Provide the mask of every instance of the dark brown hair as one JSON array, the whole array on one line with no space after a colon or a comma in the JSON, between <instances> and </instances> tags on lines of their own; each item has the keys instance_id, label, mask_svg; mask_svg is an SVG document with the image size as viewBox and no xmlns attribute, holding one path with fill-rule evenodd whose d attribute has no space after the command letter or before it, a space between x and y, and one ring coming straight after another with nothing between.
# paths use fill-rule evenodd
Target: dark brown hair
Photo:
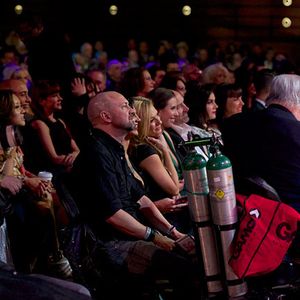
<instances>
[{"instance_id":1,"label":"dark brown hair","mask_svg":"<svg viewBox=\"0 0 300 300\"><path fill-rule=\"evenodd\" d=\"M0 90L0 126L7 125L10 123L11 112L12 113L14 106L13 98L13 94L12 90L8 89L4 89L6 90Z\"/></svg>"}]
</instances>

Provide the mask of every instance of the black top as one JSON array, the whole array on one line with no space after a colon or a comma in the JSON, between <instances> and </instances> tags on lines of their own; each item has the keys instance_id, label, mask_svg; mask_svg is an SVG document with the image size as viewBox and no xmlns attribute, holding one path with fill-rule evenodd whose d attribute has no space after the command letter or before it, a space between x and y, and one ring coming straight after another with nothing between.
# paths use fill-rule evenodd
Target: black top
<instances>
[{"instance_id":1,"label":"black top","mask_svg":"<svg viewBox=\"0 0 300 300\"><path fill-rule=\"evenodd\" d=\"M133 163L138 169L143 178L147 190L147 194L151 200L155 201L167 197L172 197L172 196L165 192L158 184L149 173L143 170L139 167L140 163L145 159L150 156L156 154L158 155L157 151L151 145L145 144L141 144L137 146L132 148L132 150L130 154L130 158Z\"/></svg>"},{"instance_id":2,"label":"black top","mask_svg":"<svg viewBox=\"0 0 300 300\"><path fill-rule=\"evenodd\" d=\"M108 224L105 220L113 215L121 208L138 220L142 220L139 211L139 205L137 202L144 194L143 190L132 174L127 164L123 146L109 135L102 131L97 129L92 129L89 137L87 140L87 145L80 153L73 167L73 172L75 183L74 187L77 195L80 209L83 215L97 232L101 239L108 241L117 238L117 239L130 240L129 236L123 234Z\"/></svg>"},{"instance_id":3,"label":"black top","mask_svg":"<svg viewBox=\"0 0 300 300\"><path fill-rule=\"evenodd\" d=\"M72 139L70 134L67 130L62 122L58 119L57 118L56 122L52 122L47 120L43 120L47 125L49 127L50 133L51 138L57 154L60 155L66 155L72 152L71 141Z\"/></svg>"},{"instance_id":4,"label":"black top","mask_svg":"<svg viewBox=\"0 0 300 300\"><path fill-rule=\"evenodd\" d=\"M43 146L36 130L31 127L31 124L26 124L27 130L24 131L25 137L24 135L23 149L25 154L25 158L24 163L26 167L29 170L35 173L37 173L42 170L49 171L53 173L59 172L65 166L56 165L52 162L45 150ZM49 128L51 139L57 155L66 155L72 152L71 141L71 135L65 127L63 123L58 119L55 123L47 120L42 120Z\"/></svg>"}]
</instances>

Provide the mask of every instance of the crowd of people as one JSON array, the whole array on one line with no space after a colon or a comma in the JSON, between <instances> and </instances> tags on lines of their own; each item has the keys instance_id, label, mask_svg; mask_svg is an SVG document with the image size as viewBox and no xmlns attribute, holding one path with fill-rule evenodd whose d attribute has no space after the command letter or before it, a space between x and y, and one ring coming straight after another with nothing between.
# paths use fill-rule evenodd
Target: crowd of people
<instances>
[{"instance_id":1,"label":"crowd of people","mask_svg":"<svg viewBox=\"0 0 300 300\"><path fill-rule=\"evenodd\" d=\"M194 233L187 202L178 202L186 193L182 164L187 152L178 145L196 135L202 138L216 136L225 154L232 160L236 189L242 188L245 178L253 175L261 177L274 187L282 200L300 212L300 165L298 161L300 150L300 78L295 67L281 54L276 54L270 49L264 54L257 45L248 51L230 44L223 56L216 50L212 53L203 47L190 59L186 43L179 43L175 49L167 41L161 41L157 56L151 54L145 41L130 48L126 59L110 58L99 40L95 52L91 43L83 43L79 53L72 53L63 39L48 30L40 18L23 16L15 29L24 47L21 55L16 48L5 46L1 49L0 114L0 218L1 222L0 241L0 276L9 282L11 274L19 274L14 277L15 283L28 285L26 297L12 296L4 290L7 299L91 299L91 293L77 281L60 232L73 223L69 202L70 196L79 209L81 221L88 224L101 243L106 262L105 273L131 283L131 288L107 289L112 300L127 292L141 300L141 294L133 295L134 283L141 279L153 285L167 299L201 299L205 290L205 283L200 271L200 263L195 257L178 251L177 240ZM208 146L199 146L195 149L207 161L211 156ZM169 295L156 283L160 280L167 280L171 291ZM52 183L39 177L39 171L52 172ZM293 257L299 260L299 251L293 251ZM48 298L42 298L48 289L52 291ZM33 291L42 282L39 293Z\"/></svg>"}]
</instances>

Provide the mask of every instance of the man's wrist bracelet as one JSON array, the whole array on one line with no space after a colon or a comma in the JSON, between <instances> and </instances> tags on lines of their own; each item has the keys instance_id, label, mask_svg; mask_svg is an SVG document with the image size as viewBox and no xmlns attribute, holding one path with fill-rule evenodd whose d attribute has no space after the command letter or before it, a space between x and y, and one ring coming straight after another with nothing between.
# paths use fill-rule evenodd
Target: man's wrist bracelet
<instances>
[{"instance_id":1,"label":"man's wrist bracelet","mask_svg":"<svg viewBox=\"0 0 300 300\"><path fill-rule=\"evenodd\" d=\"M146 230L144 238L145 241L153 241L155 237L155 232L156 234L155 230L149 227L146 227Z\"/></svg>"},{"instance_id":2,"label":"man's wrist bracelet","mask_svg":"<svg viewBox=\"0 0 300 300\"><path fill-rule=\"evenodd\" d=\"M166 233L169 237L170 236L173 230L177 228L173 225L173 226L170 227Z\"/></svg>"}]
</instances>

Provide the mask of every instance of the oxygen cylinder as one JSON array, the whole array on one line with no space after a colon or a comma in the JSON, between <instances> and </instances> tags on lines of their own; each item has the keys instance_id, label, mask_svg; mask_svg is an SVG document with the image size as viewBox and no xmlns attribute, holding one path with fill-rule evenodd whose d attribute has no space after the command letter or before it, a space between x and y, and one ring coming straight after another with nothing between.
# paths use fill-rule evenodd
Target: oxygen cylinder
<instances>
[{"instance_id":1,"label":"oxygen cylinder","mask_svg":"<svg viewBox=\"0 0 300 300\"><path fill-rule=\"evenodd\" d=\"M195 151L190 151L183 162L183 174L187 192L189 212L194 225L198 240L207 284L207 289L208 293L217 293L222 291L221 273L220 270L214 233L211 220L208 199L208 184L206 170L206 159Z\"/></svg>"},{"instance_id":2,"label":"oxygen cylinder","mask_svg":"<svg viewBox=\"0 0 300 300\"><path fill-rule=\"evenodd\" d=\"M222 257L224 274L226 281L227 292L229 297L237 297L247 293L247 286L246 282L238 278L230 267L228 263L230 256L230 246L235 234L238 219L234 183L232 171L232 166L230 160L220 152L219 148L216 144L211 147L212 156L208 161L206 166L209 186L209 194L212 217L213 222L215 226L218 243L221 249L219 251Z\"/></svg>"}]
</instances>

